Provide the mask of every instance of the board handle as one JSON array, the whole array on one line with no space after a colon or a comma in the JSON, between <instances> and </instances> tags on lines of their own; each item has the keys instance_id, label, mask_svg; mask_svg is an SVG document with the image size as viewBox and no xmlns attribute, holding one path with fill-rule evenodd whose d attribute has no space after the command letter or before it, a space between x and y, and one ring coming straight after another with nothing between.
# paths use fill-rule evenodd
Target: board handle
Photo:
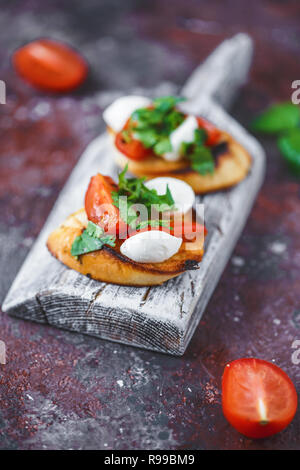
<instances>
[{"instance_id":1,"label":"board handle","mask_svg":"<svg viewBox=\"0 0 300 470\"><path fill-rule=\"evenodd\" d=\"M180 94L185 97L190 101L199 99L201 95L216 101L224 108L229 108L235 96L241 85L246 81L252 60L253 50L253 41L246 33L239 33L233 37L222 42L206 60L199 66L195 70L182 88Z\"/></svg>"}]
</instances>

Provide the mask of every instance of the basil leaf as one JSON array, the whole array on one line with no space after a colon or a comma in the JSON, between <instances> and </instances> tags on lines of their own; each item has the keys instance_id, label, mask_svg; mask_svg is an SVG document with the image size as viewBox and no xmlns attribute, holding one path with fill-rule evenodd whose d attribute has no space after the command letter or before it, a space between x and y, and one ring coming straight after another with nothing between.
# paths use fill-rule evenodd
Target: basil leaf
<instances>
[{"instance_id":1,"label":"basil leaf","mask_svg":"<svg viewBox=\"0 0 300 470\"><path fill-rule=\"evenodd\" d=\"M157 141L157 134L154 130L150 128L140 129L136 128L138 129L134 129L133 133L133 137L143 143L144 147L149 148L155 145Z\"/></svg>"},{"instance_id":2,"label":"basil leaf","mask_svg":"<svg viewBox=\"0 0 300 470\"><path fill-rule=\"evenodd\" d=\"M275 134L277 133L295 128L299 125L300 121L300 110L298 106L293 104L290 102L284 102L286 103L277 104L272 106L255 119L252 124L252 129L255 131L271 134Z\"/></svg>"},{"instance_id":3,"label":"basil leaf","mask_svg":"<svg viewBox=\"0 0 300 470\"><path fill-rule=\"evenodd\" d=\"M287 163L292 172L297 175L300 175L300 129L292 129L286 134L282 136L278 139L278 146L280 151Z\"/></svg>"},{"instance_id":4,"label":"basil leaf","mask_svg":"<svg viewBox=\"0 0 300 470\"><path fill-rule=\"evenodd\" d=\"M115 246L115 237L111 235L104 235L103 229L92 222L90 220L87 227L82 234L76 237L72 245L71 250L71 255L75 257L80 255L99 250L105 245Z\"/></svg>"},{"instance_id":5,"label":"basil leaf","mask_svg":"<svg viewBox=\"0 0 300 470\"><path fill-rule=\"evenodd\" d=\"M138 140L143 144L145 148L152 148L157 155L162 155L167 152L172 150L169 140L169 136L183 121L185 117L183 113L175 108L175 106L178 102L183 100L183 98L171 96L154 99L152 108L141 108L133 112L130 118L128 129L129 135Z\"/></svg>"},{"instance_id":6,"label":"basil leaf","mask_svg":"<svg viewBox=\"0 0 300 470\"><path fill-rule=\"evenodd\" d=\"M154 107L162 111L167 111L173 108L178 103L186 100L187 99L183 97L171 96L165 96L167 97L163 97L157 98L153 101Z\"/></svg>"},{"instance_id":7,"label":"basil leaf","mask_svg":"<svg viewBox=\"0 0 300 470\"><path fill-rule=\"evenodd\" d=\"M104 232L103 228L99 226L91 221L88 221L88 225L87 226L86 231L91 237L100 238Z\"/></svg>"},{"instance_id":8,"label":"basil leaf","mask_svg":"<svg viewBox=\"0 0 300 470\"><path fill-rule=\"evenodd\" d=\"M193 142L182 142L180 151L183 156L191 161L191 168L201 174L203 175L214 172L215 165L213 156L212 152L210 148L205 146L207 135L204 129L195 129L195 138Z\"/></svg>"},{"instance_id":9,"label":"basil leaf","mask_svg":"<svg viewBox=\"0 0 300 470\"><path fill-rule=\"evenodd\" d=\"M154 204L159 212L169 211L174 209L174 201L168 185L164 195L158 195L156 190L147 188L144 184L145 178L126 178L125 174L128 168L126 167L119 175L119 191L111 193L114 205L119 208L121 219L128 224L131 228L135 228L142 222L139 215L135 209L135 204L142 204L146 207L148 218L151 216L152 206Z\"/></svg>"},{"instance_id":10,"label":"basil leaf","mask_svg":"<svg viewBox=\"0 0 300 470\"><path fill-rule=\"evenodd\" d=\"M204 145L207 138L207 134L205 130L203 129L197 129L194 131L195 137L195 143L198 145L202 146Z\"/></svg>"},{"instance_id":11,"label":"basil leaf","mask_svg":"<svg viewBox=\"0 0 300 470\"><path fill-rule=\"evenodd\" d=\"M204 175L211 173L213 173L214 169L214 162L212 161L195 161L191 163L191 168L199 173L199 174Z\"/></svg>"},{"instance_id":12,"label":"basil leaf","mask_svg":"<svg viewBox=\"0 0 300 470\"><path fill-rule=\"evenodd\" d=\"M169 112L165 121L165 131L167 136L175 129L184 121L184 115L180 112L175 109L170 112Z\"/></svg>"},{"instance_id":13,"label":"basil leaf","mask_svg":"<svg viewBox=\"0 0 300 470\"><path fill-rule=\"evenodd\" d=\"M154 145L154 152L159 155L162 155L168 152L171 152L172 150L172 146L169 138L167 137L162 139Z\"/></svg>"},{"instance_id":14,"label":"basil leaf","mask_svg":"<svg viewBox=\"0 0 300 470\"><path fill-rule=\"evenodd\" d=\"M191 162L191 167L200 174L203 175L210 173L213 173L215 166L213 156L210 149L206 147L203 146L203 147L196 148L198 149L190 156Z\"/></svg>"}]
</instances>

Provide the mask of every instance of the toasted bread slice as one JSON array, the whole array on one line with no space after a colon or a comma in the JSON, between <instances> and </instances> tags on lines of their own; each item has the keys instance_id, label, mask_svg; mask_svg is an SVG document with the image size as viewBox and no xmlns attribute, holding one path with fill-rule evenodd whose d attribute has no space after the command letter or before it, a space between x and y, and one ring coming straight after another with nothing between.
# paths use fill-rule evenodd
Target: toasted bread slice
<instances>
[{"instance_id":1,"label":"toasted bread slice","mask_svg":"<svg viewBox=\"0 0 300 470\"><path fill-rule=\"evenodd\" d=\"M142 161L134 161L129 159L116 148L113 144L116 163L123 169L128 163L128 170L134 175L139 177L144 176L148 179L154 178L158 176L174 177L182 180L186 182L192 187L196 194L200 194L224 189L232 186L238 183L245 178L251 166L251 158L249 154L242 145L232 138L229 134L222 132L218 144L226 143L226 150L216 158L216 164L214 172L210 174L202 175L192 169L188 160L184 159L177 161L167 161L162 158L153 155ZM112 129L107 130L114 141L114 135Z\"/></svg>"},{"instance_id":2,"label":"toasted bread slice","mask_svg":"<svg viewBox=\"0 0 300 470\"><path fill-rule=\"evenodd\" d=\"M47 242L47 246L51 254L67 266L75 270L96 280L116 284L135 286L148 286L161 284L169 279L177 276L187 270L196 269L203 256L204 238L200 237L195 242L183 243L178 253L162 263L139 263L132 260L121 254L120 247L122 241L118 241L115 248L106 245L100 250L82 255L77 259L71 255L71 247L74 240L87 227L87 218L84 208L69 216L61 226L50 234Z\"/></svg>"}]
</instances>

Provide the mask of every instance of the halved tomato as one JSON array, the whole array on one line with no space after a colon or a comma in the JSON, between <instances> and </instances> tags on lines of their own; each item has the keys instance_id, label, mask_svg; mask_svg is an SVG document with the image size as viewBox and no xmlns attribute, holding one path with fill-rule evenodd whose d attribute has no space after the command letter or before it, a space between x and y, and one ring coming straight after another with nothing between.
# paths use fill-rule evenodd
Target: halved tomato
<instances>
[{"instance_id":1,"label":"halved tomato","mask_svg":"<svg viewBox=\"0 0 300 470\"><path fill-rule=\"evenodd\" d=\"M206 131L207 135L206 145L211 146L215 145L220 137L221 133L219 129L217 128L211 123L205 119L201 117L197 117L198 126Z\"/></svg>"},{"instance_id":2,"label":"halved tomato","mask_svg":"<svg viewBox=\"0 0 300 470\"><path fill-rule=\"evenodd\" d=\"M143 144L140 141L130 137L130 140L127 142L124 138L121 130L116 136L115 140L115 144L118 150L129 158L136 161L144 160L152 153L150 149L145 148Z\"/></svg>"},{"instance_id":3,"label":"halved tomato","mask_svg":"<svg viewBox=\"0 0 300 470\"><path fill-rule=\"evenodd\" d=\"M292 420L296 412L297 406L297 394L294 385L286 373L277 366L271 363L260 359L252 358L244 358L233 361L225 366L222 382L222 403L224 415L236 430L250 438L263 438L274 434L284 429Z\"/></svg>"},{"instance_id":4,"label":"halved tomato","mask_svg":"<svg viewBox=\"0 0 300 470\"><path fill-rule=\"evenodd\" d=\"M73 49L65 44L55 40L45 38L33 41L15 51L13 55L13 63L18 73L31 84L36 87L44 90L56 92L62 92L71 90L80 85L87 76L88 68L86 61Z\"/></svg>"},{"instance_id":5,"label":"halved tomato","mask_svg":"<svg viewBox=\"0 0 300 470\"><path fill-rule=\"evenodd\" d=\"M85 197L85 209L89 220L102 227L106 233L116 235L119 231L123 230L127 231L127 224L120 219L119 214L119 209L113 205L112 192L118 190L118 187L111 177L102 175L98 173L98 174L92 177L89 184Z\"/></svg>"}]
</instances>

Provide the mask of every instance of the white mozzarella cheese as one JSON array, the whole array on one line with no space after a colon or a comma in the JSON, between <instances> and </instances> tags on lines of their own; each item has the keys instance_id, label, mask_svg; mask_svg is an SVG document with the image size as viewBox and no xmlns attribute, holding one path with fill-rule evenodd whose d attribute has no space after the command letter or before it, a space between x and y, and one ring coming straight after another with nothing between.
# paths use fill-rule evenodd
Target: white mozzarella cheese
<instances>
[{"instance_id":1,"label":"white mozzarella cheese","mask_svg":"<svg viewBox=\"0 0 300 470\"><path fill-rule=\"evenodd\" d=\"M187 213L192 207L194 203L195 199L195 194L193 190L190 185L185 182L175 178L169 177L158 177L145 182L145 186L151 189L155 189L158 195L162 195L166 193L167 187L168 186L173 198L175 205L175 211L178 212Z\"/></svg>"},{"instance_id":2,"label":"white mozzarella cheese","mask_svg":"<svg viewBox=\"0 0 300 470\"><path fill-rule=\"evenodd\" d=\"M141 96L133 95L129 95L117 99L109 106L104 110L103 114L103 118L105 122L113 131L117 132L121 131L124 126L131 115L134 111L140 108L148 107L151 103L151 99Z\"/></svg>"},{"instance_id":3,"label":"white mozzarella cheese","mask_svg":"<svg viewBox=\"0 0 300 470\"><path fill-rule=\"evenodd\" d=\"M170 135L170 140L172 147L172 151L167 153L163 155L164 159L170 161L176 161L180 159L180 147L183 142L190 142L194 141L195 136L194 131L199 128L197 120L194 116L188 116L179 127L176 128Z\"/></svg>"},{"instance_id":4,"label":"white mozzarella cheese","mask_svg":"<svg viewBox=\"0 0 300 470\"><path fill-rule=\"evenodd\" d=\"M129 238L121 245L120 249L121 253L134 261L142 263L157 263L162 262L168 259L178 252L182 243L182 239L173 236L165 232L157 230L149 230L151 231L137 233Z\"/></svg>"}]
</instances>

